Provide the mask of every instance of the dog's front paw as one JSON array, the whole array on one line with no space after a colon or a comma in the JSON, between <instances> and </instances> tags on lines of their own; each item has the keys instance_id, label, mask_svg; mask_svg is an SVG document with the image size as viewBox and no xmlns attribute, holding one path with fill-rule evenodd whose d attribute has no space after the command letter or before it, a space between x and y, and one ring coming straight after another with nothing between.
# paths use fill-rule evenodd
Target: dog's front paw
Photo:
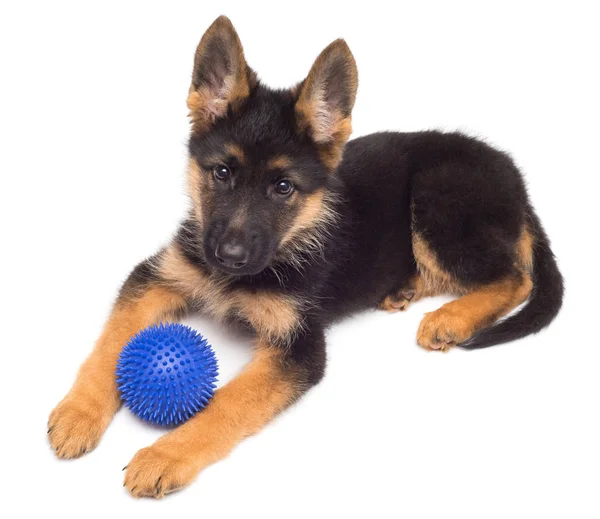
<instances>
[{"instance_id":1,"label":"dog's front paw","mask_svg":"<svg viewBox=\"0 0 600 519\"><path fill-rule=\"evenodd\" d=\"M180 489L186 486L192 481L199 471L198 465L182 457L182 451L173 445L167 443L161 446L155 445L138 451L126 468L124 485L133 496L140 497L148 497L161 498L166 494Z\"/></svg>"},{"instance_id":2,"label":"dog's front paw","mask_svg":"<svg viewBox=\"0 0 600 519\"><path fill-rule=\"evenodd\" d=\"M435 311L425 315L420 324L417 334L417 341L419 345L427 349L446 351L452 346L463 342L469 338L473 332L473 327L469 319L462 315L442 307Z\"/></svg>"},{"instance_id":3,"label":"dog's front paw","mask_svg":"<svg viewBox=\"0 0 600 519\"><path fill-rule=\"evenodd\" d=\"M82 398L68 396L51 412L48 423L48 437L52 448L58 457L63 459L76 458L92 450L96 447L110 420L110 416L98 409L97 405Z\"/></svg>"}]
</instances>

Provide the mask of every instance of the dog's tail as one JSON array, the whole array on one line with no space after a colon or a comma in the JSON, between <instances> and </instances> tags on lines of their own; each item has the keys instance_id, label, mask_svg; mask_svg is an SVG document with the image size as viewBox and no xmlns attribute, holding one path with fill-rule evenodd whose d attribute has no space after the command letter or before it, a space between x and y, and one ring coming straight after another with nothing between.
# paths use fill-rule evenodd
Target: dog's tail
<instances>
[{"instance_id":1,"label":"dog's tail","mask_svg":"<svg viewBox=\"0 0 600 519\"><path fill-rule=\"evenodd\" d=\"M536 215L530 210L529 221L530 228L534 237L533 254L533 271L532 276L533 288L527 303L519 312L499 322L492 327L481 330L459 346L466 349L478 349L492 346L521 338L538 332L550 324L561 308L564 290L563 278L559 270L547 236Z\"/></svg>"}]
</instances>

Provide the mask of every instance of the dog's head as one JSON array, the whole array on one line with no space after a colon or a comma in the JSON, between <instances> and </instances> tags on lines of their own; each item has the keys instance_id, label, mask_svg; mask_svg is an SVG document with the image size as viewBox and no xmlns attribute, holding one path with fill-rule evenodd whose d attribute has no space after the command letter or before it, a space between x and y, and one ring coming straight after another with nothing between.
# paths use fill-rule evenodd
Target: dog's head
<instances>
[{"instance_id":1,"label":"dog's head","mask_svg":"<svg viewBox=\"0 0 600 519\"><path fill-rule=\"evenodd\" d=\"M228 18L220 17L211 26L201 40L196 51L191 87L187 101L192 122L192 130L189 142L189 191L193 204L193 215L202 234L199 238L207 263L228 274L257 274L278 258L301 248L318 246L319 235L334 216L330 199L333 174L341 159L344 146L351 132L351 115L357 88L357 69L351 53L344 40L336 40L324 50L313 65L307 78L290 90L271 90L260 83L252 69L247 65L238 35Z\"/></svg>"}]
</instances>

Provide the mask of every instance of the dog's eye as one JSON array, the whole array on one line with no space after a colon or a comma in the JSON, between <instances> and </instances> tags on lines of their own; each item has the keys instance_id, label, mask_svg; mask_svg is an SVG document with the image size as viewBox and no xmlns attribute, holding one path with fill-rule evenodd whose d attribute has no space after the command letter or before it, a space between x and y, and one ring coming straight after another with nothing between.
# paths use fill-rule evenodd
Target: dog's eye
<instances>
[{"instance_id":1,"label":"dog's eye","mask_svg":"<svg viewBox=\"0 0 600 519\"><path fill-rule=\"evenodd\" d=\"M231 174L230 170L227 166L223 165L219 165L213 168L213 175L215 179L221 182L224 182L228 180Z\"/></svg>"},{"instance_id":2,"label":"dog's eye","mask_svg":"<svg viewBox=\"0 0 600 519\"><path fill-rule=\"evenodd\" d=\"M294 186L291 181L287 180L288 179L284 179L278 181L275 185L274 189L276 193L283 196L287 196L291 194L294 188Z\"/></svg>"}]
</instances>

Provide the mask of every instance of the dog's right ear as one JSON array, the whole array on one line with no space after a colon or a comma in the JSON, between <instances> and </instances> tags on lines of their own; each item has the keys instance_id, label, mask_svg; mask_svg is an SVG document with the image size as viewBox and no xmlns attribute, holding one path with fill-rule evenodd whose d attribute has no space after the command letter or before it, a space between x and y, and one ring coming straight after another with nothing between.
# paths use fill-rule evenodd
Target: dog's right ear
<instances>
[{"instance_id":1,"label":"dog's right ear","mask_svg":"<svg viewBox=\"0 0 600 519\"><path fill-rule=\"evenodd\" d=\"M209 128L217 118L225 117L229 109L236 110L249 95L251 90L257 83L256 75L247 65L240 40L230 20L224 15L216 19L203 36L196 50L190 91L187 100L187 104L194 127L194 131L201 132Z\"/></svg>"}]
</instances>

